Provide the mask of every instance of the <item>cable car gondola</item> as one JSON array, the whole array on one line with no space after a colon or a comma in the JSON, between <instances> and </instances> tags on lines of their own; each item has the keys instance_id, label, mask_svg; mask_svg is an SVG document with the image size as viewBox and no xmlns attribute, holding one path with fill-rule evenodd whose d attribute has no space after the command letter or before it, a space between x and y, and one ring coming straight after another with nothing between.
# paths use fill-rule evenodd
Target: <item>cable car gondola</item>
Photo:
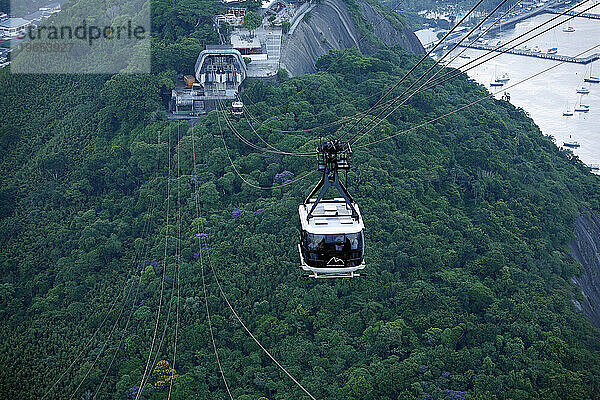
<instances>
[{"instance_id":1,"label":"cable car gondola","mask_svg":"<svg viewBox=\"0 0 600 400\"><path fill-rule=\"evenodd\" d=\"M318 151L318 170L322 172L322 178L299 208L299 213L301 228L300 242L298 246L302 270L309 272L309 277L322 278L355 277L361 275L356 272L365 268L364 253L364 224L359 208L352 198L347 189L340 180L338 170L348 170L350 166L349 162L351 151L349 143L344 144L337 140L320 144ZM335 188L341 196L330 199L324 199L329 188Z\"/></svg>"},{"instance_id":2,"label":"cable car gondola","mask_svg":"<svg viewBox=\"0 0 600 400\"><path fill-rule=\"evenodd\" d=\"M235 115L242 115L243 113L243 102L239 101L236 101L232 102L232 114Z\"/></svg>"}]
</instances>

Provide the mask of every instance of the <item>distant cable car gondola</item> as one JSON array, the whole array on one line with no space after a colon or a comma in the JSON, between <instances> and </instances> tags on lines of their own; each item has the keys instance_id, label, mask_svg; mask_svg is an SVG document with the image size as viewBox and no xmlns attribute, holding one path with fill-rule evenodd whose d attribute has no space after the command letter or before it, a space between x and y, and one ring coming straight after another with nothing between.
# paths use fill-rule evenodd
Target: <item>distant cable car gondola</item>
<instances>
[{"instance_id":1,"label":"distant cable car gondola","mask_svg":"<svg viewBox=\"0 0 600 400\"><path fill-rule=\"evenodd\" d=\"M343 144L339 140L322 143L318 149L318 169L323 174L320 181L303 203L299 207L299 214L301 226L301 237L298 245L302 269L309 272L309 276L316 278L354 277L360 275L356 272L365 268L364 255L364 227L363 220L358 207L345 187L339 179L338 170L348 170L351 151L349 144ZM329 188L335 188L342 198L324 199Z\"/></svg>"},{"instance_id":2,"label":"distant cable car gondola","mask_svg":"<svg viewBox=\"0 0 600 400\"><path fill-rule=\"evenodd\" d=\"M232 102L232 114L235 115L242 115L243 113L243 102L239 101L236 101Z\"/></svg>"}]
</instances>

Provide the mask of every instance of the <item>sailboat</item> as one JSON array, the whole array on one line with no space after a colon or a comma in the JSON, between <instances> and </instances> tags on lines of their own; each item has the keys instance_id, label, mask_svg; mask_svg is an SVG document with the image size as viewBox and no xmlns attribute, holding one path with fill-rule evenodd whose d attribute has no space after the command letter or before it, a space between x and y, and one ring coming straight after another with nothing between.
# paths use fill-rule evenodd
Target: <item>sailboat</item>
<instances>
[{"instance_id":1,"label":"sailboat","mask_svg":"<svg viewBox=\"0 0 600 400\"><path fill-rule=\"evenodd\" d=\"M558 41L556 37L556 32L554 32L553 43L554 46L549 48L548 47L547 54L557 54L558 52Z\"/></svg>"},{"instance_id":2,"label":"sailboat","mask_svg":"<svg viewBox=\"0 0 600 400\"><path fill-rule=\"evenodd\" d=\"M504 85L504 82L497 79L497 65L494 74L494 76L491 81L490 84L491 87L500 87Z\"/></svg>"},{"instance_id":3,"label":"sailboat","mask_svg":"<svg viewBox=\"0 0 600 400\"><path fill-rule=\"evenodd\" d=\"M574 114L574 112L572 108L571 109L567 103L567 106L565 110L563 112L563 116L573 116Z\"/></svg>"},{"instance_id":4,"label":"sailboat","mask_svg":"<svg viewBox=\"0 0 600 400\"><path fill-rule=\"evenodd\" d=\"M496 78L495 81L501 83L505 83L509 81L510 79L508 73L503 73L501 77L500 78Z\"/></svg>"},{"instance_id":5,"label":"sailboat","mask_svg":"<svg viewBox=\"0 0 600 400\"><path fill-rule=\"evenodd\" d=\"M576 112L581 112L585 113L589 112L590 108L590 106L581 103L581 97L579 103L580 104L575 105L574 110Z\"/></svg>"},{"instance_id":6,"label":"sailboat","mask_svg":"<svg viewBox=\"0 0 600 400\"><path fill-rule=\"evenodd\" d=\"M590 64L590 68L588 77L584 78L584 82L593 83L600 83L600 77L596 76L593 75L593 64L594 63Z\"/></svg>"}]
</instances>

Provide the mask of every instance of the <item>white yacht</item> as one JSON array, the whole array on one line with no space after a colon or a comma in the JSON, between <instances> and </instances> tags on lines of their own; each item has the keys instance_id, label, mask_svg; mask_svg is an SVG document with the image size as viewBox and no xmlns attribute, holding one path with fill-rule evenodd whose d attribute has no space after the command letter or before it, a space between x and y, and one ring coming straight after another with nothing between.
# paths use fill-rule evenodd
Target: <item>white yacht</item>
<instances>
[{"instance_id":1,"label":"white yacht","mask_svg":"<svg viewBox=\"0 0 600 400\"><path fill-rule=\"evenodd\" d=\"M577 94L589 94L590 92L589 88L583 86L577 89Z\"/></svg>"},{"instance_id":2,"label":"white yacht","mask_svg":"<svg viewBox=\"0 0 600 400\"><path fill-rule=\"evenodd\" d=\"M600 77L598 77L590 75L590 76L585 78L584 81L590 83L600 83Z\"/></svg>"},{"instance_id":3,"label":"white yacht","mask_svg":"<svg viewBox=\"0 0 600 400\"><path fill-rule=\"evenodd\" d=\"M584 78L584 82L593 83L600 83L600 77L594 75L593 70L593 63L591 63L589 67L589 74Z\"/></svg>"},{"instance_id":4,"label":"white yacht","mask_svg":"<svg viewBox=\"0 0 600 400\"><path fill-rule=\"evenodd\" d=\"M569 136L569 140L563 142L563 146L569 148L579 148L580 146L580 145L577 141L573 140L571 140L571 136Z\"/></svg>"}]
</instances>

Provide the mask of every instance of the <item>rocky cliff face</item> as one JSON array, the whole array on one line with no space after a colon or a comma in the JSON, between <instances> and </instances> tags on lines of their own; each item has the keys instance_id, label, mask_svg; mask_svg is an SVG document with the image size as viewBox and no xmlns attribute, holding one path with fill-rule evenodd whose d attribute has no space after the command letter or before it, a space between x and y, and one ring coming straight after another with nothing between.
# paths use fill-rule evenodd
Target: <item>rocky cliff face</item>
<instances>
[{"instance_id":1,"label":"rocky cliff face","mask_svg":"<svg viewBox=\"0 0 600 400\"><path fill-rule=\"evenodd\" d=\"M375 8L365 1L359 1L360 8L365 19L371 23L374 28L375 35L387 46L394 46L398 45L403 48L411 50L418 54L424 54L425 52L423 47L416 35L406 26L402 27L402 30L397 29L393 24L382 16Z\"/></svg>"},{"instance_id":2,"label":"rocky cliff face","mask_svg":"<svg viewBox=\"0 0 600 400\"><path fill-rule=\"evenodd\" d=\"M332 50L339 50L357 46L360 50L365 50L359 34L347 8L342 0L324 0L310 9L310 18L303 18L298 24L294 24L291 33L284 37L280 61L281 67L286 69L292 76L316 72L315 63L318 58ZM400 45L405 48L419 53L423 53L423 48L414 34L407 27L402 31L397 30L389 21L383 20L380 14L367 3L360 4L363 11L365 19L372 23L375 28L375 34L388 46Z\"/></svg>"},{"instance_id":3,"label":"rocky cliff face","mask_svg":"<svg viewBox=\"0 0 600 400\"><path fill-rule=\"evenodd\" d=\"M574 300L575 305L590 319L595 326L600 328L600 218L594 212L585 212L578 217L575 223L575 239L570 243L569 247L573 255L582 265L585 271L582 275L572 278L572 281L580 286L585 301L581 302Z\"/></svg>"},{"instance_id":4,"label":"rocky cliff face","mask_svg":"<svg viewBox=\"0 0 600 400\"><path fill-rule=\"evenodd\" d=\"M359 36L346 7L341 0L324 0L309 11L310 19L304 17L290 35L285 36L280 61L281 67L286 69L292 76L316 72L315 63L318 58L332 50L340 50L359 45Z\"/></svg>"}]
</instances>

